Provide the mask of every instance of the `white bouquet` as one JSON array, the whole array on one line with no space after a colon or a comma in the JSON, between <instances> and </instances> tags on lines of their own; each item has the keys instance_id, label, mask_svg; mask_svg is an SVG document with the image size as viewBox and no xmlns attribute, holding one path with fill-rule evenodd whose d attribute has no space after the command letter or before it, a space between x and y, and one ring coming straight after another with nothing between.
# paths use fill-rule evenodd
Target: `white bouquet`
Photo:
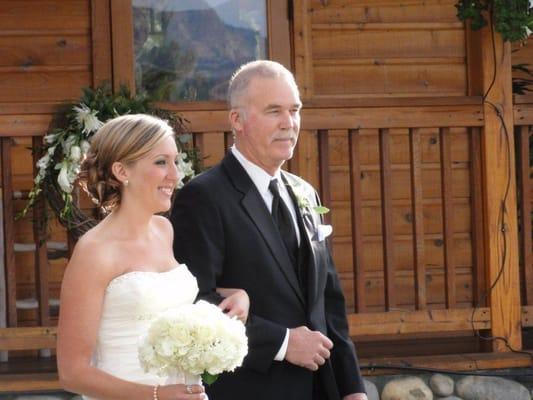
<instances>
[{"instance_id":1,"label":"white bouquet","mask_svg":"<svg viewBox=\"0 0 533 400\"><path fill-rule=\"evenodd\" d=\"M179 373L201 376L203 381L208 384L214 382L219 374L226 371L232 371L241 364L248 351L248 342L244 326L239 320L228 317L216 306L204 301L182 306L177 309L169 310L154 319L150 326L146 335L141 339L138 350L140 363L146 372L152 372L164 377L174 376Z\"/></svg>"}]
</instances>

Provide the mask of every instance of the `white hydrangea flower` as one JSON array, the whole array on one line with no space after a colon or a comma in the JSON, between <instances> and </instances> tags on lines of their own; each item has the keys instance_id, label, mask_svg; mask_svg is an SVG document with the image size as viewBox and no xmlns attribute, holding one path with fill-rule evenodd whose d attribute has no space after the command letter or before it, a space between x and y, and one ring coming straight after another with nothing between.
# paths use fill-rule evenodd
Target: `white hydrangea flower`
<instances>
[{"instance_id":1,"label":"white hydrangea flower","mask_svg":"<svg viewBox=\"0 0 533 400\"><path fill-rule=\"evenodd\" d=\"M248 342L243 324L236 319L231 319L216 306L200 300L197 304L185 305L177 309L167 311L153 321L146 335L140 339L138 356L142 366L146 372L153 372L161 376L167 376L179 371L195 375L200 375L206 372L212 375L217 375L225 371L232 371L241 364L248 351Z\"/></svg>"},{"instance_id":2,"label":"white hydrangea flower","mask_svg":"<svg viewBox=\"0 0 533 400\"><path fill-rule=\"evenodd\" d=\"M81 102L80 106L74 106L73 109L77 114L76 119L82 128L82 133L89 134L98 130L104 123L97 118L98 111L94 110L91 110L88 106Z\"/></svg>"}]
</instances>

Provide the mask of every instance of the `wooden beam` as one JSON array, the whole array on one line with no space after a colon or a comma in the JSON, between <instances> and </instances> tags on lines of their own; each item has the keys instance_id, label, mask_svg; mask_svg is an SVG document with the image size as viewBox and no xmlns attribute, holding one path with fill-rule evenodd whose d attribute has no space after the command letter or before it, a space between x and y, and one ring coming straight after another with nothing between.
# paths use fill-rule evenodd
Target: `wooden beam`
<instances>
[{"instance_id":1,"label":"wooden beam","mask_svg":"<svg viewBox=\"0 0 533 400\"><path fill-rule=\"evenodd\" d=\"M396 306L395 273L394 240L394 236L392 210L392 182L390 152L390 134L389 129L379 129L380 176L381 190L381 206L383 253L383 271L385 291L385 307L387 311Z\"/></svg>"},{"instance_id":2,"label":"wooden beam","mask_svg":"<svg viewBox=\"0 0 533 400\"><path fill-rule=\"evenodd\" d=\"M454 216L453 209L453 194L452 157L452 140L449 128L439 128L440 146L441 176L442 218L443 222L445 278L445 289L446 307L451 309L456 307L456 283L454 253L454 237L453 220Z\"/></svg>"},{"instance_id":3,"label":"wooden beam","mask_svg":"<svg viewBox=\"0 0 533 400\"><path fill-rule=\"evenodd\" d=\"M19 328L10 328L0 329L0 350L30 350L50 348L56 348L57 332L57 327L21 327Z\"/></svg>"},{"instance_id":4,"label":"wooden beam","mask_svg":"<svg viewBox=\"0 0 533 400\"><path fill-rule=\"evenodd\" d=\"M483 194L485 230L485 262L487 273L488 298L491 310L492 330L491 335L505 338L513 349L519 350L522 346L520 324L520 299L516 194L515 165L513 126L511 55L511 43L504 43L500 35L491 30L492 22L488 26L474 33L480 42L482 66L481 70L483 89L486 100L483 105L485 124L481 140L483 179L483 185L486 189ZM500 339L491 342L493 351L500 352L510 351L507 345Z\"/></svg>"},{"instance_id":5,"label":"wooden beam","mask_svg":"<svg viewBox=\"0 0 533 400\"><path fill-rule=\"evenodd\" d=\"M62 390L57 373L29 373L27 374L13 374L0 375L0 393L32 392L51 391L55 391Z\"/></svg>"},{"instance_id":6,"label":"wooden beam","mask_svg":"<svg viewBox=\"0 0 533 400\"><path fill-rule=\"evenodd\" d=\"M49 264L47 254L46 236L47 237L45 218L45 211L46 205L44 196L41 194L34 205L33 210L33 237L36 249L34 256L35 286L39 305L38 320L40 326L46 326L50 325L49 290ZM32 141L33 153L33 176L36 176L38 172L37 163L43 152L43 141L42 137L33 137Z\"/></svg>"},{"instance_id":7,"label":"wooden beam","mask_svg":"<svg viewBox=\"0 0 533 400\"><path fill-rule=\"evenodd\" d=\"M91 0L91 16L92 50L92 63L93 87L96 87L106 81L112 84L112 70L111 35L110 0Z\"/></svg>"},{"instance_id":8,"label":"wooden beam","mask_svg":"<svg viewBox=\"0 0 533 400\"><path fill-rule=\"evenodd\" d=\"M359 154L359 130L348 130L350 177L351 212L353 272L354 298L354 311L359 313L366 312L365 291L365 275L363 260L363 253L364 249L363 244L362 225L362 203L361 174Z\"/></svg>"},{"instance_id":9,"label":"wooden beam","mask_svg":"<svg viewBox=\"0 0 533 400\"><path fill-rule=\"evenodd\" d=\"M482 171L481 148L481 129L477 127L469 129L469 142L470 172L471 203L472 249L472 253L474 270L473 277L473 294L476 306L486 306L486 299L483 295L486 285L486 277L484 257L485 253L484 238L483 199Z\"/></svg>"},{"instance_id":10,"label":"wooden beam","mask_svg":"<svg viewBox=\"0 0 533 400\"><path fill-rule=\"evenodd\" d=\"M474 319L472 322L473 309L450 309L410 311L394 311L377 313L351 314L348 315L350 337L372 335L395 335L417 333L434 333L436 334L444 332L476 330L490 328L490 310L487 308L477 308L474 314Z\"/></svg>"},{"instance_id":11,"label":"wooden beam","mask_svg":"<svg viewBox=\"0 0 533 400\"><path fill-rule=\"evenodd\" d=\"M3 137L0 139L1 149L2 190L3 200L3 220L5 259L6 296L7 298L7 322L8 326L13 327L17 326L16 291L16 270L14 248L15 237L14 224L14 216L12 174L11 149L12 151L12 138L8 137Z\"/></svg>"},{"instance_id":12,"label":"wooden beam","mask_svg":"<svg viewBox=\"0 0 533 400\"><path fill-rule=\"evenodd\" d=\"M426 291L425 245L424 229L422 171L421 141L419 129L409 129L410 166L412 207L411 205L413 233L413 261L415 273L415 297L416 309L421 310L426 309L427 296Z\"/></svg>"},{"instance_id":13,"label":"wooden beam","mask_svg":"<svg viewBox=\"0 0 533 400\"><path fill-rule=\"evenodd\" d=\"M531 367L533 354L521 353L473 353L469 354L463 354L428 356L400 357L382 358L360 359L360 364L364 376L400 373L406 373L406 371L401 369L394 369L394 366L418 368L422 369L431 368L442 370L465 371L477 372L481 370L512 368L526 368ZM389 369L379 368L376 366L387 367Z\"/></svg>"},{"instance_id":14,"label":"wooden beam","mask_svg":"<svg viewBox=\"0 0 533 400\"><path fill-rule=\"evenodd\" d=\"M533 306L533 268L532 241L531 234L532 230L531 215L532 210L531 203L530 170L530 126L520 126L517 136L518 146L519 152L517 153L518 163L517 162L518 169L517 174L520 187L520 199L519 203L520 209L520 223L521 227L520 232L521 270L521 278L525 289L524 293L525 297L521 303Z\"/></svg>"},{"instance_id":15,"label":"wooden beam","mask_svg":"<svg viewBox=\"0 0 533 400\"><path fill-rule=\"evenodd\" d=\"M131 0L113 0L111 3L111 24L112 46L112 61L113 83L113 88L116 92L122 85L128 86L132 94L135 94L134 61L133 36L133 9Z\"/></svg>"},{"instance_id":16,"label":"wooden beam","mask_svg":"<svg viewBox=\"0 0 533 400\"><path fill-rule=\"evenodd\" d=\"M320 184L319 191L321 199L321 202L327 206L331 204L331 199L330 176L329 170L330 166L329 159L329 139L328 130L324 129L321 129L317 131L319 166L319 178ZM331 221L331 215L329 213L324 215L324 221L329 224Z\"/></svg>"}]
</instances>

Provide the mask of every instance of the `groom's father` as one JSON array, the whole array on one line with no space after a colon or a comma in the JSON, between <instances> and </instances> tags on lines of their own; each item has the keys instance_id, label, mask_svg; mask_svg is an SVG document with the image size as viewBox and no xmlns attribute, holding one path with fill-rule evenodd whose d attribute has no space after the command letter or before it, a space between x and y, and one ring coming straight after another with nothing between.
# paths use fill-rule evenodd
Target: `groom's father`
<instances>
[{"instance_id":1,"label":"groom's father","mask_svg":"<svg viewBox=\"0 0 533 400\"><path fill-rule=\"evenodd\" d=\"M316 209L319 203L315 190L301 178L281 170L283 163L292 157L299 133L301 101L293 75L283 65L270 61L255 61L244 65L234 74L229 86L229 118L235 137L235 143L221 163L194 179L178 192L171 216L175 231L174 250L176 258L187 265L198 280L201 297L217 302L216 287L243 288L249 293L251 306L247 329L250 349L243 366L234 373L225 374L206 391L211 398L217 400L243 399L250 400L365 400L364 388L353 345L348 335L344 298L325 238L329 233Z\"/></svg>"}]
</instances>

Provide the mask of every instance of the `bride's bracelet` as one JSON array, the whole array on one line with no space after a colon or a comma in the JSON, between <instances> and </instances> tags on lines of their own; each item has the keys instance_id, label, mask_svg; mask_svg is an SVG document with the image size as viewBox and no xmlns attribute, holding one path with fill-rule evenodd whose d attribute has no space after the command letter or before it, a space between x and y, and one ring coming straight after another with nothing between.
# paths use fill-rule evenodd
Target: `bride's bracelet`
<instances>
[{"instance_id":1,"label":"bride's bracelet","mask_svg":"<svg viewBox=\"0 0 533 400\"><path fill-rule=\"evenodd\" d=\"M160 385L155 385L153 388L153 400L159 400L158 394L158 390Z\"/></svg>"}]
</instances>

